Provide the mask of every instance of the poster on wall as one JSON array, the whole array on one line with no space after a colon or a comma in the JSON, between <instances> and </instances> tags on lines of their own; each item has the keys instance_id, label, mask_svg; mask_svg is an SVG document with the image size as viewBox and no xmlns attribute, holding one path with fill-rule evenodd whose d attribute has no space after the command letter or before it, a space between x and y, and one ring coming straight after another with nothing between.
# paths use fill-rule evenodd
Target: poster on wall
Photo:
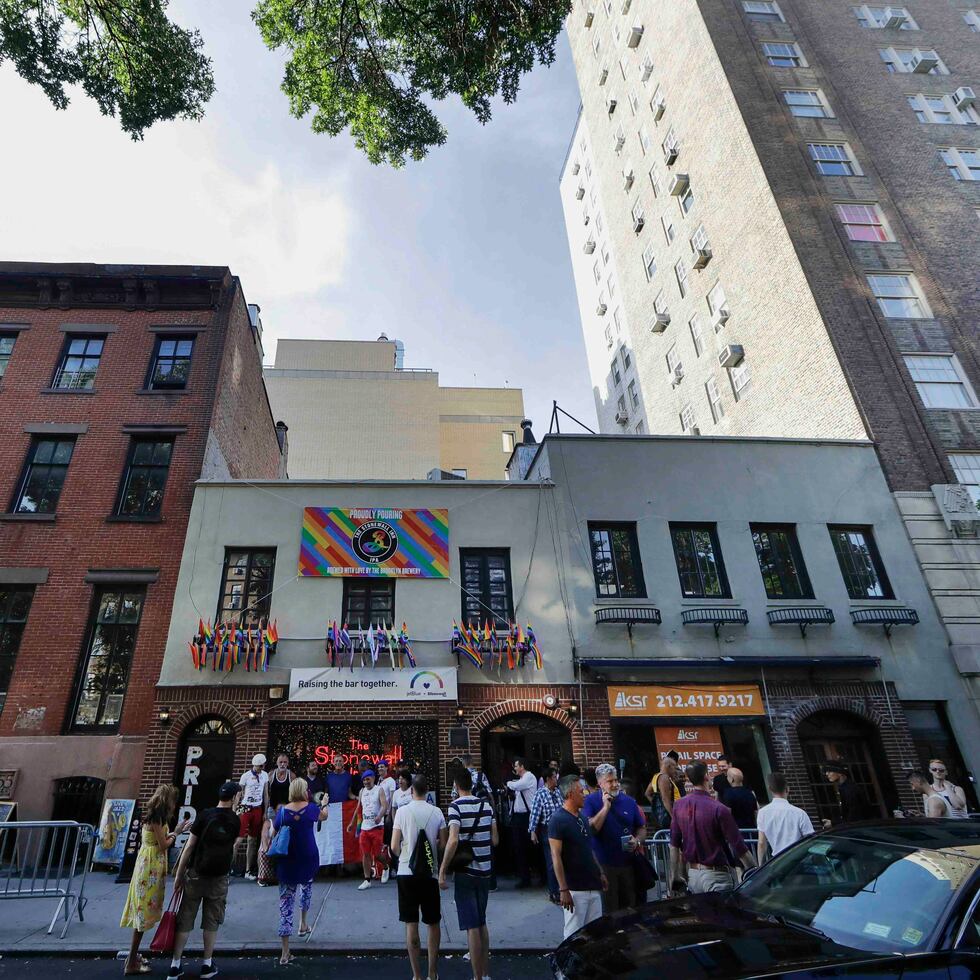
<instances>
[{"instance_id":1,"label":"poster on wall","mask_svg":"<svg viewBox=\"0 0 980 980\"><path fill-rule=\"evenodd\" d=\"M129 827L134 813L136 803L135 799L106 799L104 805L98 829L98 837L93 856L93 863L114 866L121 866L124 857Z\"/></svg>"},{"instance_id":2,"label":"poster on wall","mask_svg":"<svg viewBox=\"0 0 980 980\"><path fill-rule=\"evenodd\" d=\"M385 577L446 579L449 573L448 509L332 508L308 507L304 509L298 572L300 577Z\"/></svg>"},{"instance_id":3,"label":"poster on wall","mask_svg":"<svg viewBox=\"0 0 980 980\"><path fill-rule=\"evenodd\" d=\"M699 761L707 765L709 778L713 778L718 772L718 759L723 751L720 726L676 726L654 727L654 733L659 758L662 762L665 755L672 750L678 753L681 774L688 764Z\"/></svg>"}]
</instances>

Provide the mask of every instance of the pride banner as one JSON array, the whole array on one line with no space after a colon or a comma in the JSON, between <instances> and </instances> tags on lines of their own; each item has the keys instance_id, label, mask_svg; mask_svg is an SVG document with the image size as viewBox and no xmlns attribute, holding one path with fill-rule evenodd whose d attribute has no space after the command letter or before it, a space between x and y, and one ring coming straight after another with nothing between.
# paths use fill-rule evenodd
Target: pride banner
<instances>
[{"instance_id":1,"label":"pride banner","mask_svg":"<svg viewBox=\"0 0 980 980\"><path fill-rule=\"evenodd\" d=\"M448 512L445 508L436 510L379 508L322 508L308 507L304 511L298 574L303 577L378 576L429 578L447 578L449 570Z\"/></svg>"}]
</instances>

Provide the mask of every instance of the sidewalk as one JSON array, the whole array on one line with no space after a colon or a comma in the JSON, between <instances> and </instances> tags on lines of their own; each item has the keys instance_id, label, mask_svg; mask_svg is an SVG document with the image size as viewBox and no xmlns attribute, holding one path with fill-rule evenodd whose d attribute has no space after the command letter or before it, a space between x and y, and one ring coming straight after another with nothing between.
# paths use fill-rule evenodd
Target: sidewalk
<instances>
[{"instance_id":1,"label":"sidewalk","mask_svg":"<svg viewBox=\"0 0 980 980\"><path fill-rule=\"evenodd\" d=\"M74 918L63 941L58 937L64 920L59 919L50 937L45 932L56 907L54 899L0 900L0 954L114 953L128 946L130 933L118 926L128 886L114 883L114 875L90 872L86 885L85 922ZM359 892L360 878L318 880L315 884L309 919L312 929L311 937L291 940L297 950L324 952L404 950L404 925L398 921L397 890L394 881ZM505 879L490 897L487 919L494 951L551 951L560 943L562 934L562 911L549 903L544 888L515 891L511 879ZM252 952L278 949L278 889L235 878L231 880L226 917L217 940L220 953ZM466 936L458 930L451 883L449 890L442 893L442 949L466 950ZM201 936L199 929L190 937L189 953L200 949ZM144 951L149 948L150 936L144 939ZM173 881L168 879L168 900Z\"/></svg>"}]
</instances>

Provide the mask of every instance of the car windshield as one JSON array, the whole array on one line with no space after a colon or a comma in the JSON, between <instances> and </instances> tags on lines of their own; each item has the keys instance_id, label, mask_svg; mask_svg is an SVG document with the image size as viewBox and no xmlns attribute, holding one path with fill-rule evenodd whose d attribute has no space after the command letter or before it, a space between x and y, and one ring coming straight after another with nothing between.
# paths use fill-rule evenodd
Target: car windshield
<instances>
[{"instance_id":1,"label":"car windshield","mask_svg":"<svg viewBox=\"0 0 980 980\"><path fill-rule=\"evenodd\" d=\"M906 953L924 949L951 899L977 866L977 861L965 854L841 837L821 837L788 850L750 877L735 893L738 902L760 915L772 915L788 923L819 930L837 943L869 952Z\"/></svg>"}]
</instances>

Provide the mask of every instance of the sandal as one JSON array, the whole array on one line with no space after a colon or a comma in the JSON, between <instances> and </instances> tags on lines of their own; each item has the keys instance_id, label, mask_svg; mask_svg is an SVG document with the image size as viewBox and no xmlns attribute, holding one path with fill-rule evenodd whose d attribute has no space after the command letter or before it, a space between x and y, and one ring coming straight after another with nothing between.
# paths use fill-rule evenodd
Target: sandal
<instances>
[{"instance_id":1,"label":"sandal","mask_svg":"<svg viewBox=\"0 0 980 980\"><path fill-rule=\"evenodd\" d=\"M289 954L288 958L285 960L280 959L277 963L281 966L286 966L291 965L295 958L294 954Z\"/></svg>"},{"instance_id":2,"label":"sandal","mask_svg":"<svg viewBox=\"0 0 980 980\"><path fill-rule=\"evenodd\" d=\"M141 961L137 969L124 969L124 975L131 976L148 974L152 972L152 968L148 963Z\"/></svg>"},{"instance_id":3,"label":"sandal","mask_svg":"<svg viewBox=\"0 0 980 980\"><path fill-rule=\"evenodd\" d=\"M304 930L299 930L297 934L297 938L304 938L310 935L312 931L311 927Z\"/></svg>"}]
</instances>

